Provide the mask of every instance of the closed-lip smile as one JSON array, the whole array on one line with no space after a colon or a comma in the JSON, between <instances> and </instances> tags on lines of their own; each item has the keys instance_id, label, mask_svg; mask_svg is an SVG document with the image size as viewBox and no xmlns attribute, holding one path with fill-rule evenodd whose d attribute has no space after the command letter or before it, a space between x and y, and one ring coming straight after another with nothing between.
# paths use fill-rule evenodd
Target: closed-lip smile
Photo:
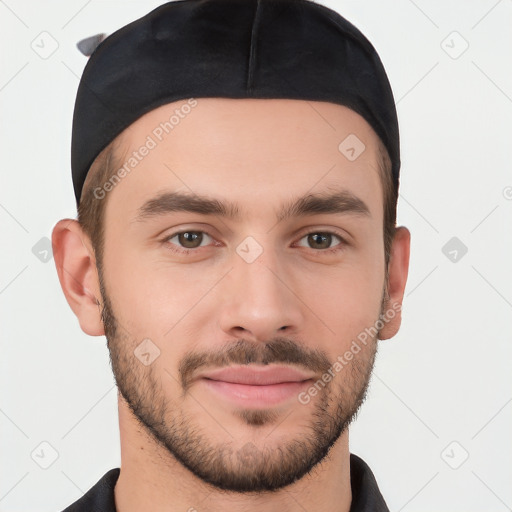
<instances>
[{"instance_id":1,"label":"closed-lip smile","mask_svg":"<svg viewBox=\"0 0 512 512\"><path fill-rule=\"evenodd\" d=\"M311 380L315 377L314 373L305 371L301 369L280 365L236 365L203 372L199 375L198 380L217 395L231 403L248 407L269 407L298 396L301 389L310 384Z\"/></svg>"}]
</instances>

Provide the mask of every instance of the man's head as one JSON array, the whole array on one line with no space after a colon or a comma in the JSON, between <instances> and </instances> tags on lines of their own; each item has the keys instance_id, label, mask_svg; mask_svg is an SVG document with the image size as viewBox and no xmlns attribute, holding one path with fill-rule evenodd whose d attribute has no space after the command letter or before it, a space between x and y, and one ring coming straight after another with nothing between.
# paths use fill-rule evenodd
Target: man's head
<instances>
[{"instance_id":1,"label":"man's head","mask_svg":"<svg viewBox=\"0 0 512 512\"><path fill-rule=\"evenodd\" d=\"M162 460L178 461L200 479L222 489L241 492L278 490L314 470L345 431L364 400L379 340L393 337L398 330L409 259L409 232L395 226L397 182L392 170L393 162L374 125L354 109L332 102L308 99L199 97L164 103L136 118L94 161L81 192L78 221L61 221L54 230L55 259L63 289L86 334L106 335L114 373L121 396L120 406L161 449ZM167 131L163 129L174 115L177 119Z\"/></svg>"}]
</instances>

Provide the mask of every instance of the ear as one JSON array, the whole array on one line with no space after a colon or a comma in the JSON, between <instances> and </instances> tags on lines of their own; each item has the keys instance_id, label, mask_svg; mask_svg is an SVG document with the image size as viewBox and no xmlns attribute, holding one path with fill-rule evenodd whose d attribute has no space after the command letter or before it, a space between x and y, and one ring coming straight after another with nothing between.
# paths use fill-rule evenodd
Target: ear
<instances>
[{"instance_id":1,"label":"ear","mask_svg":"<svg viewBox=\"0 0 512 512\"><path fill-rule=\"evenodd\" d=\"M383 328L379 331L378 338L382 340L391 338L397 334L401 324L401 314L404 292L407 280L409 266L410 246L410 231L406 228L401 226L396 228L395 234L393 239L388 267L388 275L387 288L388 296L382 313L384 322Z\"/></svg>"},{"instance_id":2,"label":"ear","mask_svg":"<svg viewBox=\"0 0 512 512\"><path fill-rule=\"evenodd\" d=\"M54 259L60 283L66 299L79 321L81 329L87 334L94 336L99 336L104 334L100 303L101 297L95 255L89 238L83 231L78 221L71 219L62 219L54 227L52 234L52 244Z\"/></svg>"}]
</instances>

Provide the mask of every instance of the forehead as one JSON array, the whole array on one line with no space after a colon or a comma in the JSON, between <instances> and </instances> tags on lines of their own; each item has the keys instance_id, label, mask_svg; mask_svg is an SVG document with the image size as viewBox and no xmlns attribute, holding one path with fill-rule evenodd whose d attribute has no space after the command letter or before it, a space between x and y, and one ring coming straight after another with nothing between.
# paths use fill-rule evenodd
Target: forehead
<instances>
[{"instance_id":1,"label":"forehead","mask_svg":"<svg viewBox=\"0 0 512 512\"><path fill-rule=\"evenodd\" d=\"M381 198L382 192L378 168L378 137L370 126L359 114L344 106L326 102L280 99L250 99L199 98L169 103L151 111L132 124L120 137L117 153L119 167L125 167L124 177L110 194L108 208L120 212L131 218L136 216L137 210L145 201L164 191L174 190L212 196L221 200L236 197L237 202L256 213L263 204L278 203L283 199L310 191L314 193L342 187L361 197L374 210L379 211L382 207Z\"/></svg>"}]
</instances>

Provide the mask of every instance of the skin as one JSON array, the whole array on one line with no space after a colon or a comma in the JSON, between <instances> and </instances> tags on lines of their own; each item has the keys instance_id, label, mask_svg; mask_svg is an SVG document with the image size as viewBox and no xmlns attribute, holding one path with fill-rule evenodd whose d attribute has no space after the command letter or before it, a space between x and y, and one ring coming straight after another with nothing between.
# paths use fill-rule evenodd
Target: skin
<instances>
[{"instance_id":1,"label":"skin","mask_svg":"<svg viewBox=\"0 0 512 512\"><path fill-rule=\"evenodd\" d=\"M377 169L377 135L360 115L341 105L310 101L198 98L197 105L107 196L103 269L100 275L91 242L74 219L61 219L53 230L54 257L62 289L84 332L94 337L106 334L117 384L121 443L121 473L114 492L119 512L141 510L150 502L152 510L259 510L298 510L300 503L305 510L349 511L351 500L348 425L364 399L379 339L393 338L400 326L400 310L409 266L410 232L398 226L393 242L387 283L385 279L382 188ZM302 369L321 379L323 363L333 363L350 348L352 342L391 308L396 312L331 381L305 405L295 397L273 406L236 406L194 378L202 371L237 362L236 355L226 350L238 345L238 355L250 356L253 365L279 362L269 344L282 348L281 358L302 357ZM238 220L187 212L171 212L142 221L136 221L139 206L163 191L189 192L238 203L243 216ZM325 193L344 188L365 202L371 214L323 213L277 221L276 212L282 204L307 193ZM185 101L160 106L139 119L121 135L121 149L126 157L143 144L149 134ZM337 148L349 134L355 134L367 147L355 161L349 161ZM171 251L183 249L183 239L172 235L185 230L208 232L199 246L187 254ZM161 353L147 366L134 356L134 350L148 337ZM235 249L250 235L263 250L252 263L245 261ZM185 383L179 365L198 354L204 356L203 365L192 365ZM326 241L331 253L307 237L307 233L339 233ZM256 477L252 493L246 483ZM223 482L240 488L221 489Z\"/></svg>"}]
</instances>

